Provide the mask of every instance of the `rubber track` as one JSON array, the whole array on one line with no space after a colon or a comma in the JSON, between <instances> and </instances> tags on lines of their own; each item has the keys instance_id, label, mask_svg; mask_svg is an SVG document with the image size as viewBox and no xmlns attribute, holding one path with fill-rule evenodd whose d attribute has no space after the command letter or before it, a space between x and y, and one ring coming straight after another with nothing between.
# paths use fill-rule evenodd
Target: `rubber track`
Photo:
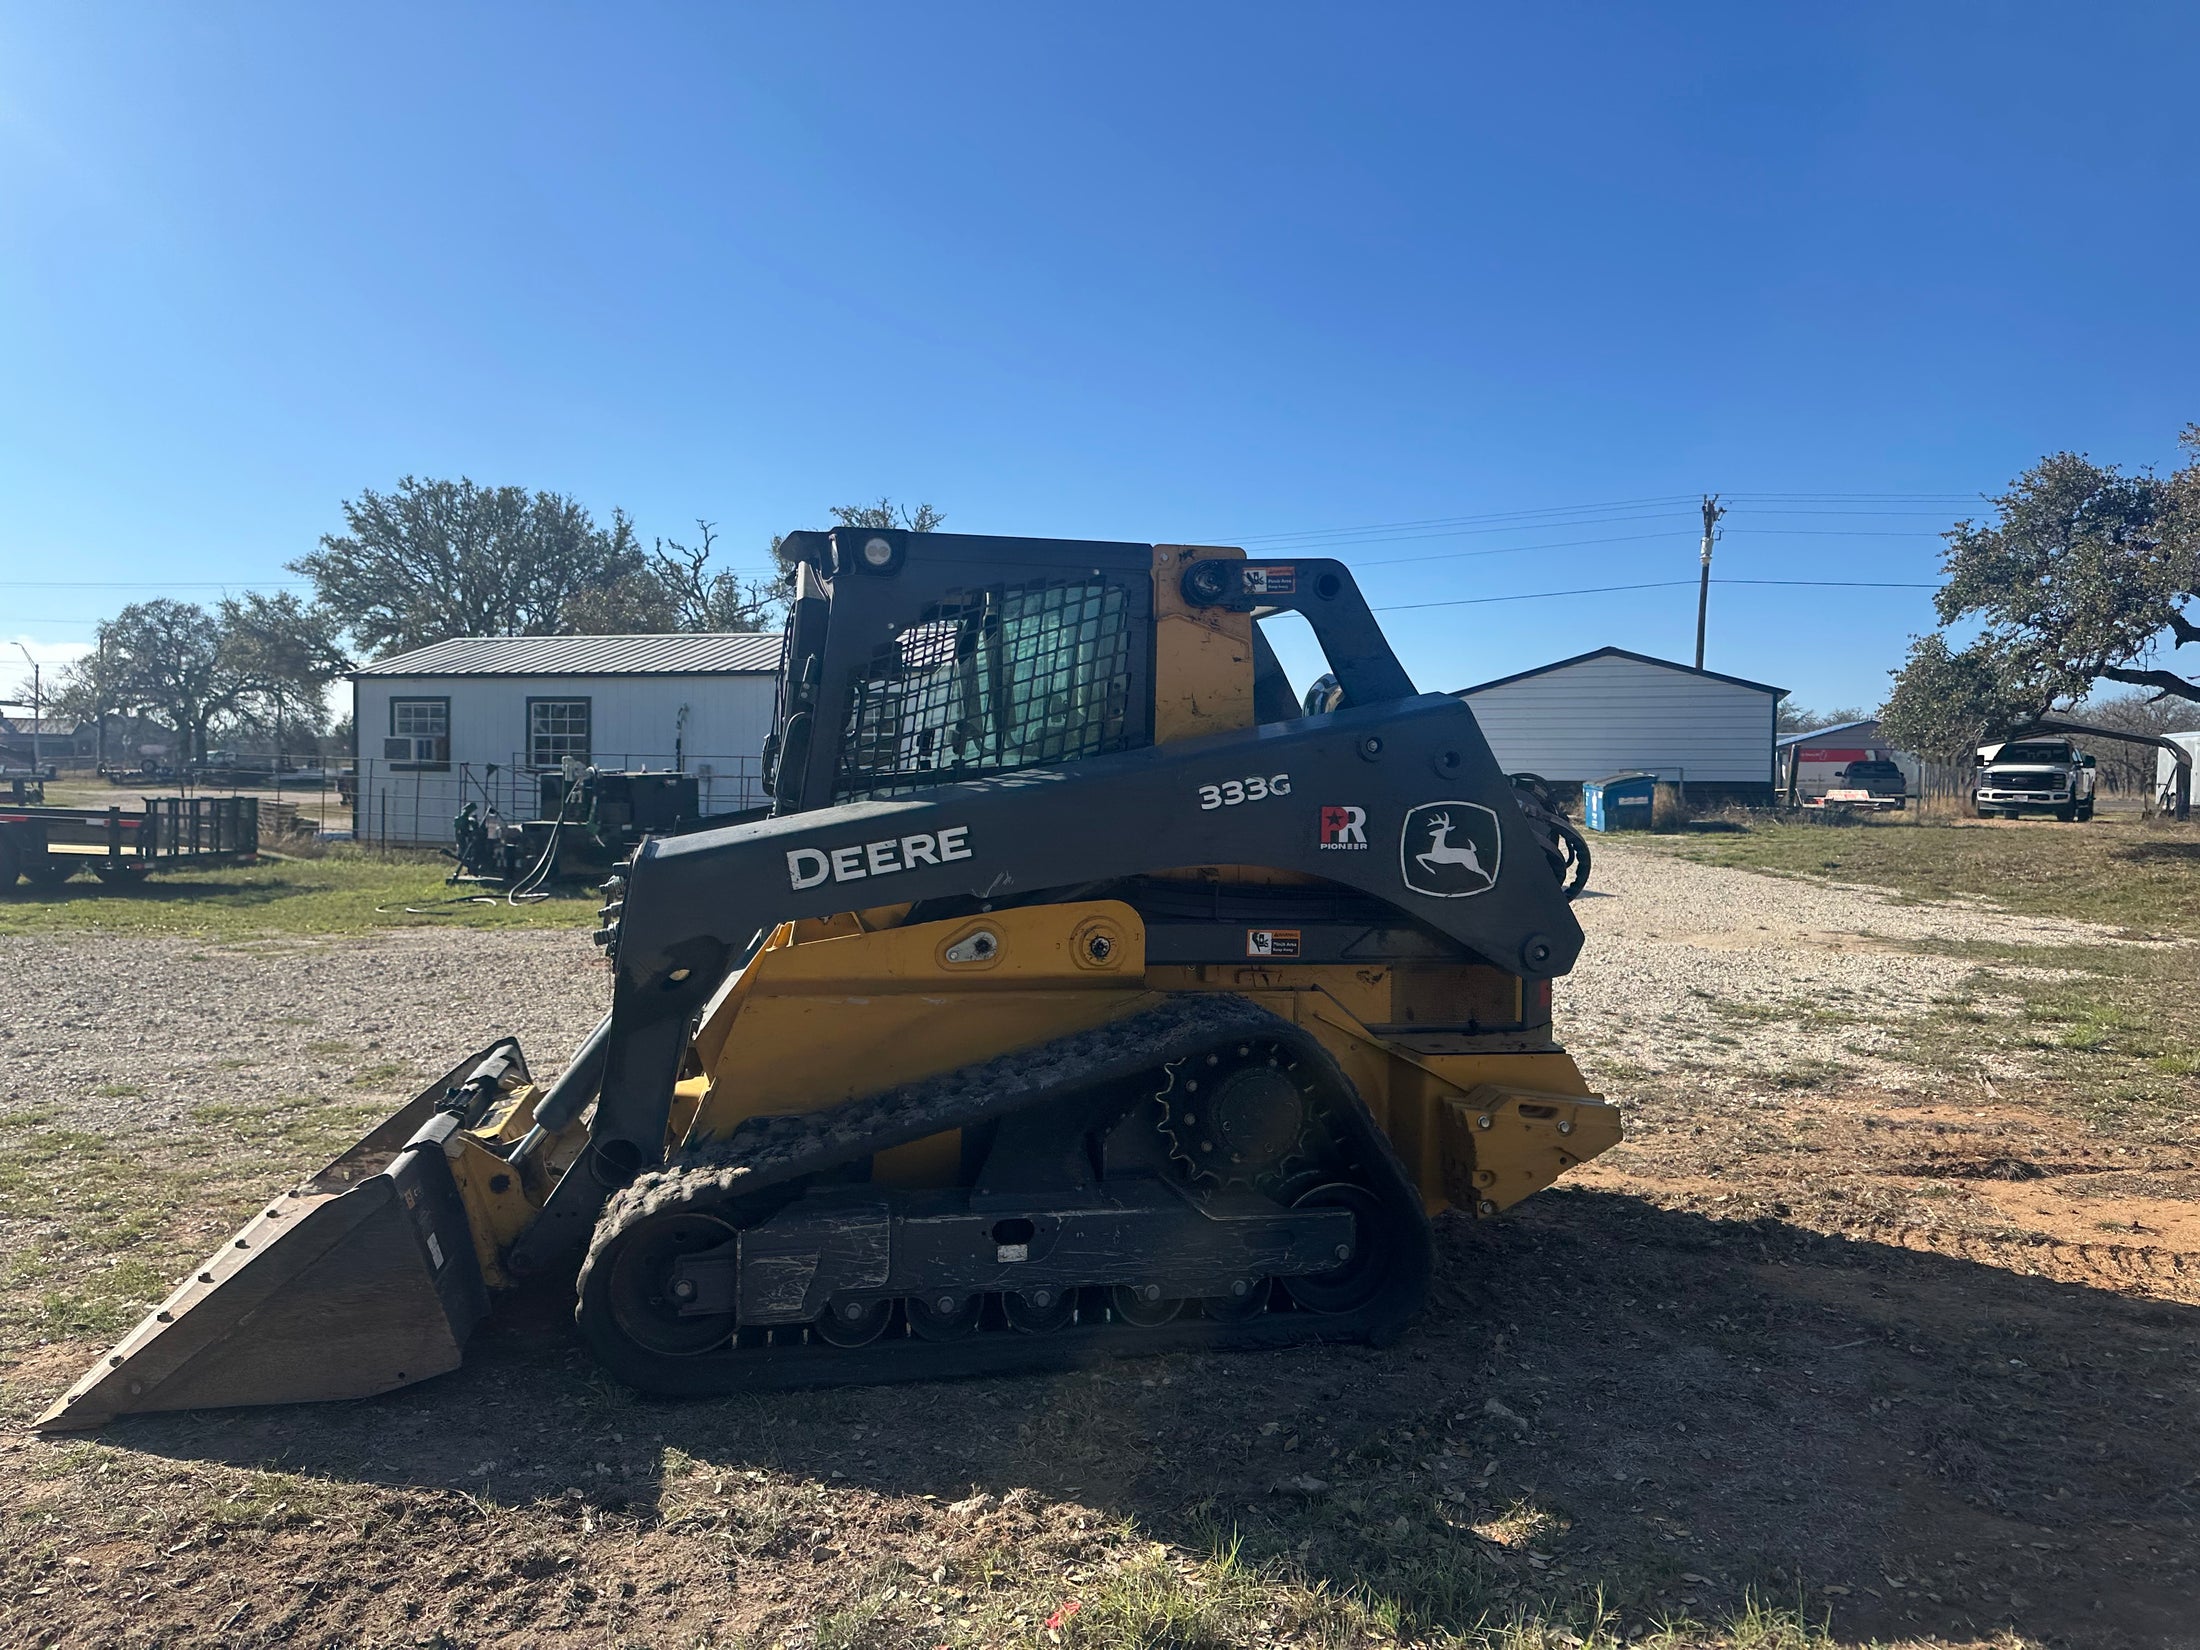
<instances>
[{"instance_id":1,"label":"rubber track","mask_svg":"<svg viewBox=\"0 0 2200 1650\"><path fill-rule=\"evenodd\" d=\"M761 1388L945 1377L1081 1362L1099 1352L1133 1355L1185 1346L1272 1345L1316 1339L1388 1340L1420 1309L1433 1265L1433 1236L1415 1187L1346 1077L1312 1036L1241 996L1189 993L1109 1024L859 1100L809 1113L746 1119L725 1137L690 1148L617 1194L599 1221L576 1282L576 1319L615 1374L649 1391L694 1394ZM1347 1132L1362 1182L1410 1215L1394 1285L1366 1309L1329 1316L1299 1312L1271 1313L1236 1324L1197 1319L1151 1328L1083 1324L1042 1336L982 1331L961 1342L884 1339L864 1348L794 1347L737 1348L690 1357L649 1355L589 1332L591 1276L616 1240L646 1220L679 1212L717 1212L811 1174L947 1130L972 1127L1046 1100L1153 1072L1167 1062L1239 1037L1285 1041L1318 1066L1331 1122Z\"/></svg>"}]
</instances>

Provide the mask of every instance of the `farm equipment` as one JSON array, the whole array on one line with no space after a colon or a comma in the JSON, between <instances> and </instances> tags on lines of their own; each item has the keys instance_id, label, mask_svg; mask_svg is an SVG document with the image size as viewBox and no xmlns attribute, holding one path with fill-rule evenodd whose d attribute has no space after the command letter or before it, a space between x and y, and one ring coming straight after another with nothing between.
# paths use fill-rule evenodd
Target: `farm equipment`
<instances>
[{"instance_id":1,"label":"farm equipment","mask_svg":"<svg viewBox=\"0 0 2200 1650\"><path fill-rule=\"evenodd\" d=\"M548 772L539 776L539 817L520 821L504 821L492 801L486 808L469 800L454 819L455 881L538 882L584 870L600 872L635 851L646 837L695 831L742 815L702 816L698 778L678 772L613 771L576 764L572 772Z\"/></svg>"},{"instance_id":2,"label":"farm equipment","mask_svg":"<svg viewBox=\"0 0 2200 1650\"><path fill-rule=\"evenodd\" d=\"M1052 1368L1110 1354L1395 1338L1423 1305L1433 1268L1433 1213L1491 1218L1619 1140L1619 1121L1552 1038L1552 989L1583 943L1566 896L1569 850L1499 771L1469 709L1452 696L1416 694L1344 566L1328 559L1250 562L1236 549L843 530L788 538L799 569L767 771L772 817L645 841L607 885L598 940L613 969L612 1009L553 1081L538 1081L509 1038L466 1058L314 1178L275 1198L44 1415L43 1428L80 1429L132 1411L366 1396L452 1369L497 1292L520 1285L571 1290L579 1333L610 1373L650 1393L696 1394ZM1295 700L1260 623L1289 612L1306 618L1337 682L1312 713Z\"/></svg>"},{"instance_id":3,"label":"farm equipment","mask_svg":"<svg viewBox=\"0 0 2200 1650\"><path fill-rule=\"evenodd\" d=\"M250 797L147 797L140 809L39 806L18 807L0 801L0 893L13 888L20 876L37 885L57 885L83 869L95 872L103 881L133 883L155 869L204 868L252 861L259 849L258 801Z\"/></svg>"}]
</instances>

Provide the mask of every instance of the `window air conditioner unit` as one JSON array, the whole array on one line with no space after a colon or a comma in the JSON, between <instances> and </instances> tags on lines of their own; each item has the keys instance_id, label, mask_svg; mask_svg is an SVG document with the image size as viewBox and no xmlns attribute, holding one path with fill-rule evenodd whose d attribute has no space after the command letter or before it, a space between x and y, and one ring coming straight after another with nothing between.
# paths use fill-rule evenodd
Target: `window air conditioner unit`
<instances>
[{"instance_id":1,"label":"window air conditioner unit","mask_svg":"<svg viewBox=\"0 0 2200 1650\"><path fill-rule=\"evenodd\" d=\"M384 760L403 763L435 763L447 761L447 740L440 737L391 736L383 739Z\"/></svg>"}]
</instances>

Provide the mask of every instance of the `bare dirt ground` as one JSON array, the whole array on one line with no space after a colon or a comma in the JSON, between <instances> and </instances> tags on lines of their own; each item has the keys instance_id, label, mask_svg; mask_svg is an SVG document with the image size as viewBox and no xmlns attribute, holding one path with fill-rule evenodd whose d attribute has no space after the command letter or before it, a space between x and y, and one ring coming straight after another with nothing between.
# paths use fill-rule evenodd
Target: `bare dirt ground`
<instances>
[{"instance_id":1,"label":"bare dirt ground","mask_svg":"<svg viewBox=\"0 0 2200 1650\"><path fill-rule=\"evenodd\" d=\"M1132 1361L1056 1377L671 1405L637 1400L593 1373L554 1301L514 1302L479 1335L463 1372L368 1404L140 1419L78 1441L34 1438L23 1425L206 1240L415 1081L505 1028L561 1055L599 1009L601 983L571 935L443 933L240 948L170 940L0 940L0 1263L0 1645L1236 1645L1422 1642L1797 1646L1832 1641L2121 1647L2200 1644L2199 1179L2189 1050L2118 1054L2122 1021L2057 995L2129 958L2135 993L2191 962L2183 945L1966 902L1915 903L1600 845L1586 964L1561 990L1561 1034L1629 1113L1630 1143L1498 1222L1444 1218L1437 1299L1399 1347ZM164 989L184 993L174 1023L138 1012Z\"/></svg>"}]
</instances>

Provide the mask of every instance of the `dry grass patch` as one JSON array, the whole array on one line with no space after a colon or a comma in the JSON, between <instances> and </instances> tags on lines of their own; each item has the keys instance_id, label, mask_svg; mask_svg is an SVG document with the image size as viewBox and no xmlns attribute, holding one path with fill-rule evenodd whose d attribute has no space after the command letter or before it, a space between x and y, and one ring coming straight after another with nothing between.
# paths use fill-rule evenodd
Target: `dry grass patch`
<instances>
[{"instance_id":1,"label":"dry grass patch","mask_svg":"<svg viewBox=\"0 0 2200 1650\"><path fill-rule=\"evenodd\" d=\"M1986 900L2015 912L2108 924L2137 934L2200 937L2200 824L2101 818L2075 826L2049 822L1913 821L1903 816L1877 816L1837 829L1818 823L1728 821L1671 836L1631 835L1626 842L1707 865L1883 887L1915 900Z\"/></svg>"},{"instance_id":2,"label":"dry grass patch","mask_svg":"<svg viewBox=\"0 0 2200 1650\"><path fill-rule=\"evenodd\" d=\"M0 933L96 932L199 935L233 941L272 935L324 936L410 927L543 928L592 926L599 895L585 882L556 884L547 900L512 907L498 897L454 904L464 893L446 883L450 862L436 855L387 853L339 845L317 859L264 859L260 864L208 870L162 872L132 886L111 885L80 877L50 888L23 884L0 895Z\"/></svg>"}]
</instances>

